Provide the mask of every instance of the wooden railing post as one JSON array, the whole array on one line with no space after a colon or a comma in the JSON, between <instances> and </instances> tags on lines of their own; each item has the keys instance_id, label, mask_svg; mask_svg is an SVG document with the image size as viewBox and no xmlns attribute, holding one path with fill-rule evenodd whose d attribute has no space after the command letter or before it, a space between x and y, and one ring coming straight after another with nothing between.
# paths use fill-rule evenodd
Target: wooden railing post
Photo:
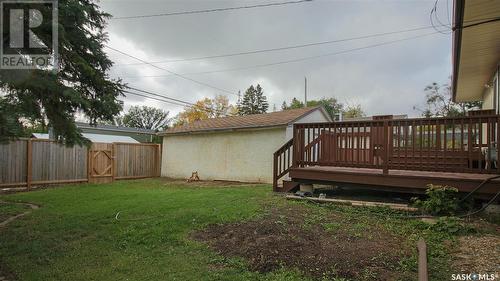
<instances>
[{"instance_id":1,"label":"wooden railing post","mask_svg":"<svg viewBox=\"0 0 500 281\"><path fill-rule=\"evenodd\" d=\"M294 124L293 127L293 140L294 146L293 144L292 161L292 167L297 167L299 150L298 130L296 124Z\"/></svg>"},{"instance_id":2,"label":"wooden railing post","mask_svg":"<svg viewBox=\"0 0 500 281\"><path fill-rule=\"evenodd\" d=\"M496 143L497 156L496 163L497 173L500 174L500 116L498 116L496 122L496 134L497 138Z\"/></svg>"},{"instance_id":3,"label":"wooden railing post","mask_svg":"<svg viewBox=\"0 0 500 281\"><path fill-rule=\"evenodd\" d=\"M383 161L384 161L383 169L383 173L387 175L389 170L390 144L391 146L390 141L389 133L390 135L389 128L389 124L388 120L384 120L383 125L384 139L383 143L384 143Z\"/></svg>"},{"instance_id":4,"label":"wooden railing post","mask_svg":"<svg viewBox=\"0 0 500 281\"><path fill-rule=\"evenodd\" d=\"M33 140L29 139L27 141L27 177L26 182L27 190L30 190L31 188L32 176L32 141Z\"/></svg>"},{"instance_id":5,"label":"wooden railing post","mask_svg":"<svg viewBox=\"0 0 500 281\"><path fill-rule=\"evenodd\" d=\"M278 187L278 177L277 179L278 173L278 169L277 165L278 165L277 161L278 161L277 153L276 151L273 155L273 191L277 191Z\"/></svg>"}]
</instances>

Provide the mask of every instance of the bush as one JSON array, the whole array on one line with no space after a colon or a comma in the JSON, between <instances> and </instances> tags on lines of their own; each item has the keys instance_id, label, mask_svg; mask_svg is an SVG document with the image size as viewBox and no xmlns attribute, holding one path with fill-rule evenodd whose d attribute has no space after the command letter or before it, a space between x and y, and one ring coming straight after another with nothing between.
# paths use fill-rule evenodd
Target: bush
<instances>
[{"instance_id":1,"label":"bush","mask_svg":"<svg viewBox=\"0 0 500 281\"><path fill-rule=\"evenodd\" d=\"M414 206L418 207L424 212L428 214L435 215L451 215L455 214L459 207L459 201L457 197L458 191L456 188L448 186L442 186L429 184L426 192L427 198L423 200L418 199L414 200Z\"/></svg>"},{"instance_id":2,"label":"bush","mask_svg":"<svg viewBox=\"0 0 500 281\"><path fill-rule=\"evenodd\" d=\"M476 231L474 227L472 226L463 224L460 219L459 219L455 217L442 217L444 218L439 218L435 225L431 225L431 229L438 232L445 233L451 235L455 235L475 233Z\"/></svg>"}]
</instances>

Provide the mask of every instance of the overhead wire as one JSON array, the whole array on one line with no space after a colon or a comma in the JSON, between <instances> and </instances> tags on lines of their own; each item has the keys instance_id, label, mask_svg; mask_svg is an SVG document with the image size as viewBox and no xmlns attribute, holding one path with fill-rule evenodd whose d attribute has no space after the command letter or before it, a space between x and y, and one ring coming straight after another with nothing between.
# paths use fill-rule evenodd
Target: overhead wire
<instances>
[{"instance_id":1,"label":"overhead wire","mask_svg":"<svg viewBox=\"0 0 500 281\"><path fill-rule=\"evenodd\" d=\"M158 64L200 60L219 58L228 57L240 56L254 54L287 50L294 49L304 48L314 46L338 43L371 38L377 37L397 34L410 32L424 30L433 28L433 26L423 26L414 28L394 31L379 33L365 35L347 38L333 40L323 41L301 44L285 46L279 47L245 51L222 54L203 56L187 58L167 60L155 61L150 61L150 63ZM121 64L117 64L114 66L123 65L139 65L145 63L125 63Z\"/></svg>"},{"instance_id":2,"label":"overhead wire","mask_svg":"<svg viewBox=\"0 0 500 281\"><path fill-rule=\"evenodd\" d=\"M219 12L235 10L268 7L280 6L294 4L298 4L306 2L311 2L314 0L299 0L295 1L290 1L280 2L261 4L232 7L217 8L200 10L186 11L175 12L163 13L151 14L141 15L123 16L110 18L113 20L136 19L143 18L162 17L173 16L186 15L208 13Z\"/></svg>"},{"instance_id":3,"label":"overhead wire","mask_svg":"<svg viewBox=\"0 0 500 281\"><path fill-rule=\"evenodd\" d=\"M187 77L183 75L170 70L166 68L161 67L146 61L142 59L117 49L107 45L103 45L107 48L121 54L142 62L151 66L155 68L169 73L173 75L192 82L198 84L214 89L220 91L237 96L239 96L237 94L231 91L220 88L216 86Z\"/></svg>"},{"instance_id":4,"label":"overhead wire","mask_svg":"<svg viewBox=\"0 0 500 281\"><path fill-rule=\"evenodd\" d=\"M242 67L232 68L217 70L200 72L184 73L181 75L190 75L207 74L225 72L237 71L251 69L256 68L267 67L298 62L325 57L338 55L357 51L377 47L392 44L399 42L415 39L432 35L437 34L437 32L431 32L433 33L428 33L410 37L378 43L356 48L347 49L342 51L322 54L318 55L305 57L294 59L274 62L272 63L261 64ZM127 78L150 77L152 78L157 77L167 77L172 75L139 75L137 76L124 76L121 78Z\"/></svg>"}]
</instances>

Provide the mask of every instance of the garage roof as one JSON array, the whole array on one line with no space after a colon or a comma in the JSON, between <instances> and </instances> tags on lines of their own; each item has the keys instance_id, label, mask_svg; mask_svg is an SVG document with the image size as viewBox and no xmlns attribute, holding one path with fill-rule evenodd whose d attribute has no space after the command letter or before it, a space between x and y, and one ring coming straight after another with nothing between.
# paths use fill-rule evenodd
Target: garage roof
<instances>
[{"instance_id":1,"label":"garage roof","mask_svg":"<svg viewBox=\"0 0 500 281\"><path fill-rule=\"evenodd\" d=\"M243 129L260 128L286 126L318 109L323 113L327 120L331 120L328 114L321 105L317 107L311 107L287 110L269 113L240 116L235 116L207 119L198 121L178 127L171 128L159 134L160 135L164 135L184 133L199 132Z\"/></svg>"},{"instance_id":2,"label":"garage roof","mask_svg":"<svg viewBox=\"0 0 500 281\"><path fill-rule=\"evenodd\" d=\"M131 137L128 136L112 135L94 134L92 133L82 133L83 136L91 141L91 142L96 143L111 143L115 142L132 143L139 143L139 142ZM38 139L50 139L49 134L45 133L33 133L32 136Z\"/></svg>"}]
</instances>

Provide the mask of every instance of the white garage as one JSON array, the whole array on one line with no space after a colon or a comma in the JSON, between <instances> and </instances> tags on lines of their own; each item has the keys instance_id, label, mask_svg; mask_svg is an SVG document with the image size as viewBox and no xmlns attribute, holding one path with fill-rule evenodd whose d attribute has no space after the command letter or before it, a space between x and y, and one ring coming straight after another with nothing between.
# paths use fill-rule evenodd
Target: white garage
<instances>
[{"instance_id":1,"label":"white garage","mask_svg":"<svg viewBox=\"0 0 500 281\"><path fill-rule=\"evenodd\" d=\"M322 107L310 107L269 113L244 116L235 116L203 120L182 126L169 129L159 134L163 137L162 176L173 178L189 178L195 170L202 180L224 180L248 182L272 183L273 153L292 137L294 123L332 122L329 115Z\"/></svg>"}]
</instances>

